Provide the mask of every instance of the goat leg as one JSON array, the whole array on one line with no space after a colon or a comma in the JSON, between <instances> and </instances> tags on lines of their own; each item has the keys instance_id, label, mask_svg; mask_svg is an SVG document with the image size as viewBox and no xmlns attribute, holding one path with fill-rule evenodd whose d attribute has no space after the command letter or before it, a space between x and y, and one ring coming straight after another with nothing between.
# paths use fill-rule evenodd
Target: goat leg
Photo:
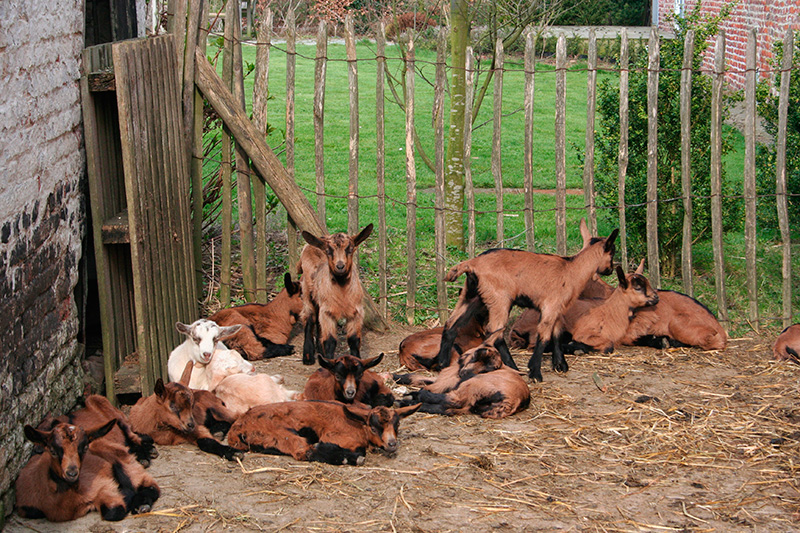
<instances>
[{"instance_id":1,"label":"goat leg","mask_svg":"<svg viewBox=\"0 0 800 533\"><path fill-rule=\"evenodd\" d=\"M505 340L502 335L494 344L494 346L498 351L504 364L515 370L518 370L518 368L510 353L509 349Z\"/></svg>"},{"instance_id":2,"label":"goat leg","mask_svg":"<svg viewBox=\"0 0 800 533\"><path fill-rule=\"evenodd\" d=\"M536 382L542 382L543 378L541 372L542 355L543 354L545 343L539 335L532 355L528 362L529 374L530 379Z\"/></svg>"}]
</instances>

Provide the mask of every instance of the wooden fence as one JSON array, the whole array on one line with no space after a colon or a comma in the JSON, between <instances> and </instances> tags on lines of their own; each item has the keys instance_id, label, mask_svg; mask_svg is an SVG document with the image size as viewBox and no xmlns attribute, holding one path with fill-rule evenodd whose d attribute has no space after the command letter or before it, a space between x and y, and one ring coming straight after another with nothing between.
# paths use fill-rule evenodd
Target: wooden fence
<instances>
[{"instance_id":1,"label":"wooden fence","mask_svg":"<svg viewBox=\"0 0 800 533\"><path fill-rule=\"evenodd\" d=\"M283 94L286 108L271 111L272 120L285 124L281 146L288 175L293 176L300 147L295 136L295 124L305 121L314 122L313 149L302 154L314 160L314 189L306 188L306 195L313 199L323 228L329 214L326 198L346 197L348 232L373 220L378 228L377 293L378 308L383 316L403 315L412 323L418 310L418 279L423 270L435 268L438 315L444 319L452 297L441 278L457 258L449 257L444 242L444 198L445 96L447 91L446 28L436 36L435 77L424 81L433 85L434 97L431 121L434 139L434 208L418 211L417 146L419 137L414 118L417 77L414 37L407 41L404 59L389 58L383 25L373 37L375 54L357 58L352 20L344 24L347 78L331 80L326 73L330 59L326 24L319 24L314 58L296 54L297 36L292 17L286 19L280 42L272 34L272 14L267 12L258 25L253 121L262 134L267 135L267 95ZM681 198L660 198L657 178L659 35L652 29L648 44L647 232L647 264L652 285L663 286L659 262L658 203L679 201L684 211L681 256L682 291L694 296L692 167L690 157L690 134L692 121L711 121L711 226L716 310L722 323L730 323L723 224L722 141L725 64L725 34L719 34L713 52L716 60L712 80L712 109L709 117L690 116L692 77L702 74L692 70L693 32L687 33L680 87L682 163L679 176L683 192ZM555 57L555 72L543 74L535 68L535 38L530 32L524 44L524 94L519 96L524 111L523 182L524 208L510 212L504 205L504 171L503 144L504 51L500 39L497 43L493 88L491 171L494 182L496 229L494 245L514 244L505 233L505 217L522 215L524 222L524 248L550 251L536 239L536 229L547 223L542 211L535 208L533 151L535 88L538 84L555 81L556 101L554 128L555 164L552 192L554 196L555 253L567 254L567 210L567 189L566 78L568 61L565 35L558 36ZM786 180L786 145L789 78L793 67L793 33L786 33L782 68L775 74L781 79L775 186L781 250L782 308L778 317L759 317L759 270L756 233L756 31L750 32L744 102L746 107L744 186L747 306L735 321L758 327L760 323L792 323L792 263ZM256 209L251 212L250 171L244 151L236 152L234 166L229 135L223 137L219 173L222 179L222 228L233 228L232 170L236 171L242 276L246 299L266 300L267 226L263 180L252 180ZM349 106L349 179L346 191L333 190L325 177L325 159L332 149L325 147L325 103L332 86L347 86ZM583 153L583 204L579 208L594 235L598 230L595 158L598 57L595 32L589 32L586 77L587 107ZM629 40L624 30L620 35L620 62L611 69L618 73L620 125L618 171L620 245L622 262L629 265L625 192L628 160L629 88ZM377 202L377 220L358 216L365 197L359 193L359 177L366 173L359 165L364 151L359 125L366 114L374 113L376 138L368 143L375 149L375 192L368 200ZM465 207L468 256L477 254L476 217L484 215L476 209L471 150L475 119L468 111L465 120ZM224 80L244 108L240 30L235 23L225 28L222 68ZM405 139L406 198L393 198L386 194L386 138ZM387 225L387 209L405 210L405 274L389 271L390 240L397 244ZM295 78L298 62L314 62L314 75L312 116L296 114ZM229 231L222 231L220 298L224 305L230 302L232 244ZM375 63L375 108L365 109L359 96L360 67L366 62ZM403 131L387 130L383 103L393 96L403 103L406 118ZM386 78L388 61L404 61L402 94L387 93ZM285 54L285 87L268 78L272 49ZM432 254L416 246L420 221L429 227L432 216L435 236ZM467 101L472 101L476 87L475 56L468 50ZM293 269L298 254L296 225L289 219L289 269ZM204 152L196 146L195 160ZM230 13L225 20L238 20ZM396 278L405 278L399 288Z\"/></svg>"}]
</instances>

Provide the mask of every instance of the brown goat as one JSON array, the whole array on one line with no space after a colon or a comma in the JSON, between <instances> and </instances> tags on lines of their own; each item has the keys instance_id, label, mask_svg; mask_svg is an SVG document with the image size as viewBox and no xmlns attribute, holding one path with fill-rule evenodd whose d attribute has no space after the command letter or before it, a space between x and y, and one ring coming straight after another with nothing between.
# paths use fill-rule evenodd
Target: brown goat
<instances>
[{"instance_id":1,"label":"brown goat","mask_svg":"<svg viewBox=\"0 0 800 533\"><path fill-rule=\"evenodd\" d=\"M307 381L303 392L298 399L303 400L318 400L339 401L343 403L360 403L371 407L382 406L391 407L394 403L394 396L390 388L386 386L379 375L368 370L380 363L385 354L381 353L377 356L363 361L359 358L347 355L330 360L318 355L318 360L321 368L311 375Z\"/></svg>"},{"instance_id":2,"label":"brown goat","mask_svg":"<svg viewBox=\"0 0 800 533\"><path fill-rule=\"evenodd\" d=\"M115 521L121 520L129 513L148 512L160 494L157 484L124 448L108 441L95 453L90 448L94 442L99 440L118 423L115 418L87 431L80 426L57 421L50 431L38 430L29 425L24 428L26 438L43 449L43 453L34 455L22 469L16 481L16 506L20 516L28 518L44 518L56 522L68 521L84 516L90 511L99 510L104 520Z\"/></svg>"},{"instance_id":3,"label":"brown goat","mask_svg":"<svg viewBox=\"0 0 800 533\"><path fill-rule=\"evenodd\" d=\"M372 232L373 225L369 224L355 236L339 233L319 238L304 230L301 234L308 244L303 248L297 270L301 277L303 307L301 317L305 324L305 335L303 347L303 364L310 365L315 362L315 354L320 353L328 359L334 357L337 340L337 322L342 319L346 319L346 335L351 355L359 358L364 314L363 300L364 293L358 273L353 271L353 255L356 249Z\"/></svg>"},{"instance_id":4,"label":"brown goat","mask_svg":"<svg viewBox=\"0 0 800 533\"><path fill-rule=\"evenodd\" d=\"M800 350L800 324L794 324L784 329L776 340L773 346L773 353L775 358L779 360L793 360L800 363L800 356L797 355Z\"/></svg>"},{"instance_id":5,"label":"brown goat","mask_svg":"<svg viewBox=\"0 0 800 533\"><path fill-rule=\"evenodd\" d=\"M375 447L391 453L396 451L398 446L397 435L399 420L415 412L419 405L396 409L381 406L370 409L335 402L311 401L307 400L264 405L252 408L234 424L228 435L229 444L236 449L261 453L291 455L295 460L354 465L362 464L368 448Z\"/></svg>"},{"instance_id":6,"label":"brown goat","mask_svg":"<svg viewBox=\"0 0 800 533\"><path fill-rule=\"evenodd\" d=\"M264 304L252 303L220 310L208 318L221 326L230 326L241 323L243 327L235 334L226 338L225 343L227 347L238 351L251 361L293 354L294 347L288 343L294 325L297 321L303 308L300 283L292 281L290 273L286 273L284 277L285 288L280 291L271 302Z\"/></svg>"},{"instance_id":7,"label":"brown goat","mask_svg":"<svg viewBox=\"0 0 800 533\"><path fill-rule=\"evenodd\" d=\"M172 445L187 443L195 443L201 450L232 460L241 455L238 451L215 440L209 429L202 424L203 420L197 421L194 414L195 404L194 392L187 387L191 374L193 363L190 361L179 381L165 384L161 378L157 380L152 395L139 399L130 412L130 422L133 429L139 433L148 434L157 444Z\"/></svg>"},{"instance_id":8,"label":"brown goat","mask_svg":"<svg viewBox=\"0 0 800 533\"><path fill-rule=\"evenodd\" d=\"M477 297L488 310L487 331L494 331L505 327L512 305L538 308L542 314L536 347L528 363L529 377L535 381L542 381L541 362L544 348L548 341L553 340L553 369L560 372L567 372L568 366L559 342L561 319L565 311L577 298L594 274L607 275L612 271L613 257L615 250L614 242L618 233L616 229L606 238L595 238L575 256L566 257L507 249L493 249L453 267L445 277L445 281L454 281L462 274L466 274L466 281L455 308L444 329L438 359L439 366L444 367L449 361L457 332L470 321L469 302ZM495 345L507 366L517 369L504 339L501 335Z\"/></svg>"},{"instance_id":9,"label":"brown goat","mask_svg":"<svg viewBox=\"0 0 800 533\"><path fill-rule=\"evenodd\" d=\"M213 393L208 391L192 389L194 400L193 413L196 423L206 427L212 434L219 432L226 434L237 417L236 413L229 409L222 400Z\"/></svg>"}]
</instances>

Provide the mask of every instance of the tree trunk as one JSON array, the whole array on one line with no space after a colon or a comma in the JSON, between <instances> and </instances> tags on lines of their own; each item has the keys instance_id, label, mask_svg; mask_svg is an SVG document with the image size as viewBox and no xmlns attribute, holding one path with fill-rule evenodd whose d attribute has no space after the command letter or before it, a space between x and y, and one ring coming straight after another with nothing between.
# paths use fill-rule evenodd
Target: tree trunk
<instances>
[{"instance_id":1,"label":"tree trunk","mask_svg":"<svg viewBox=\"0 0 800 533\"><path fill-rule=\"evenodd\" d=\"M468 104L465 100L465 75L466 51L469 41L469 0L451 0L451 32L450 36L452 69L450 93L451 99L450 122L445 170L445 220L446 244L464 250L464 236L462 216L464 201L464 124L465 108Z\"/></svg>"}]
</instances>

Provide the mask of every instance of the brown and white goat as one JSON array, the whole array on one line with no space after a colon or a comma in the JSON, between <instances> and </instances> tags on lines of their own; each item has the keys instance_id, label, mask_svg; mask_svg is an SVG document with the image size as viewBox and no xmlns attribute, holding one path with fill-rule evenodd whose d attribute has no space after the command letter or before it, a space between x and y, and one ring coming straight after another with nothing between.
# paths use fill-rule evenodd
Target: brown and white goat
<instances>
[{"instance_id":1,"label":"brown and white goat","mask_svg":"<svg viewBox=\"0 0 800 533\"><path fill-rule=\"evenodd\" d=\"M177 321L176 330L185 335L186 339L170 353L167 366L169 381L178 381L189 361L193 362L195 366L189 386L196 389L198 388L209 389L208 381L205 375L205 367L211 363L215 354L224 354L225 358L242 358L238 353L232 354L221 341L226 339L238 331L242 326L236 325L223 327L211 320L205 319L200 319L188 325Z\"/></svg>"},{"instance_id":2,"label":"brown and white goat","mask_svg":"<svg viewBox=\"0 0 800 533\"><path fill-rule=\"evenodd\" d=\"M225 405L230 412L237 418L253 407L260 405L290 401L294 400L299 395L297 391L287 389L281 384L276 381L275 377L265 374L248 375L244 374L235 374L222 380L215 390L215 394Z\"/></svg>"},{"instance_id":3,"label":"brown and white goat","mask_svg":"<svg viewBox=\"0 0 800 533\"><path fill-rule=\"evenodd\" d=\"M472 412L486 418L504 418L527 408L530 402L530 390L517 371L503 364L499 351L494 346L496 335L483 344L464 353L459 359L458 363L445 368L434 381L411 374L396 377L399 383L415 385L424 385L422 389L404 398L402 404L422 402L420 411L450 416Z\"/></svg>"},{"instance_id":4,"label":"brown and white goat","mask_svg":"<svg viewBox=\"0 0 800 533\"><path fill-rule=\"evenodd\" d=\"M149 435L159 445L173 445L185 443L194 443L204 452L211 453L232 460L241 455L238 451L217 441L207 427L203 424L204 420L197 420L194 413L195 399L193 391L187 387L191 374L193 364L190 360L179 381L164 384L161 378L156 381L153 395L139 399L131 409L129 418L132 427L136 432Z\"/></svg>"},{"instance_id":5,"label":"brown and white goat","mask_svg":"<svg viewBox=\"0 0 800 533\"><path fill-rule=\"evenodd\" d=\"M438 364L444 368L449 361L453 344L459 332L471 319L469 302L476 297L488 310L487 331L494 331L504 328L508 322L509 312L513 305L538 308L541 313L540 333L536 346L528 364L530 379L542 381L541 364L544 347L552 338L554 347L552 360L554 371L565 372L569 369L559 341L562 316L567 308L575 301L595 274L606 275L611 273L615 248L614 242L618 233L616 229L607 238L595 238L575 256L567 257L506 249L491 249L472 259L459 263L448 272L445 281L455 281L461 274L466 274L466 281L454 310L446 323L438 356ZM506 365L517 369L504 339L501 335L495 344Z\"/></svg>"},{"instance_id":6,"label":"brown and white goat","mask_svg":"<svg viewBox=\"0 0 800 533\"><path fill-rule=\"evenodd\" d=\"M370 224L355 236L339 233L319 238L304 230L301 234L308 244L303 248L297 270L301 277L303 307L301 317L304 322L303 364L310 365L315 362L315 354L320 353L328 359L334 356L337 340L337 324L339 320L346 320L346 336L351 356L359 357L364 314L363 300L364 293L358 273L353 268L353 256L357 247L371 234L374 225Z\"/></svg>"},{"instance_id":7,"label":"brown and white goat","mask_svg":"<svg viewBox=\"0 0 800 533\"><path fill-rule=\"evenodd\" d=\"M800 351L800 324L794 324L784 329L776 340L773 346L773 353L775 358L779 360L793 360L800 363L800 356L797 355Z\"/></svg>"},{"instance_id":8,"label":"brown and white goat","mask_svg":"<svg viewBox=\"0 0 800 533\"><path fill-rule=\"evenodd\" d=\"M392 453L398 449L397 432L400 419L415 412L419 405L396 409L381 406L370 409L336 402L310 401L306 400L258 406L250 410L235 423L228 434L228 442L236 449L261 453L291 455L295 460L354 465L363 464L367 449L374 447Z\"/></svg>"},{"instance_id":9,"label":"brown and white goat","mask_svg":"<svg viewBox=\"0 0 800 533\"><path fill-rule=\"evenodd\" d=\"M220 310L208 318L222 326L243 325L242 329L226 339L225 345L238 351L251 361L293 354L294 347L288 343L294 325L297 321L303 308L303 302L301 296L301 283L293 282L290 274L286 273L284 277L285 286L272 301L266 304L252 303Z\"/></svg>"},{"instance_id":10,"label":"brown and white goat","mask_svg":"<svg viewBox=\"0 0 800 533\"><path fill-rule=\"evenodd\" d=\"M375 407L380 405L390 407L394 404L394 396L390 388L386 386L383 379L377 374L368 370L380 363L385 354L381 353L377 356L363 361L359 358L347 355L330 360L318 355L318 360L321 367L308 378L304 390L299 399L306 400L320 400L339 401L343 403L360 403L371 407Z\"/></svg>"},{"instance_id":11,"label":"brown and white goat","mask_svg":"<svg viewBox=\"0 0 800 533\"><path fill-rule=\"evenodd\" d=\"M20 472L16 482L16 505L19 515L28 518L44 518L56 522L72 520L84 516L90 511L99 510L104 520L115 521L121 520L130 512L135 513L148 512L160 494L158 486L153 479L125 448L108 441L95 452L90 448L94 442L99 440L118 423L115 419L88 430L73 424L58 422L48 431L38 430L29 425L24 427L25 437L45 450L40 454L33 455Z\"/></svg>"}]
</instances>

